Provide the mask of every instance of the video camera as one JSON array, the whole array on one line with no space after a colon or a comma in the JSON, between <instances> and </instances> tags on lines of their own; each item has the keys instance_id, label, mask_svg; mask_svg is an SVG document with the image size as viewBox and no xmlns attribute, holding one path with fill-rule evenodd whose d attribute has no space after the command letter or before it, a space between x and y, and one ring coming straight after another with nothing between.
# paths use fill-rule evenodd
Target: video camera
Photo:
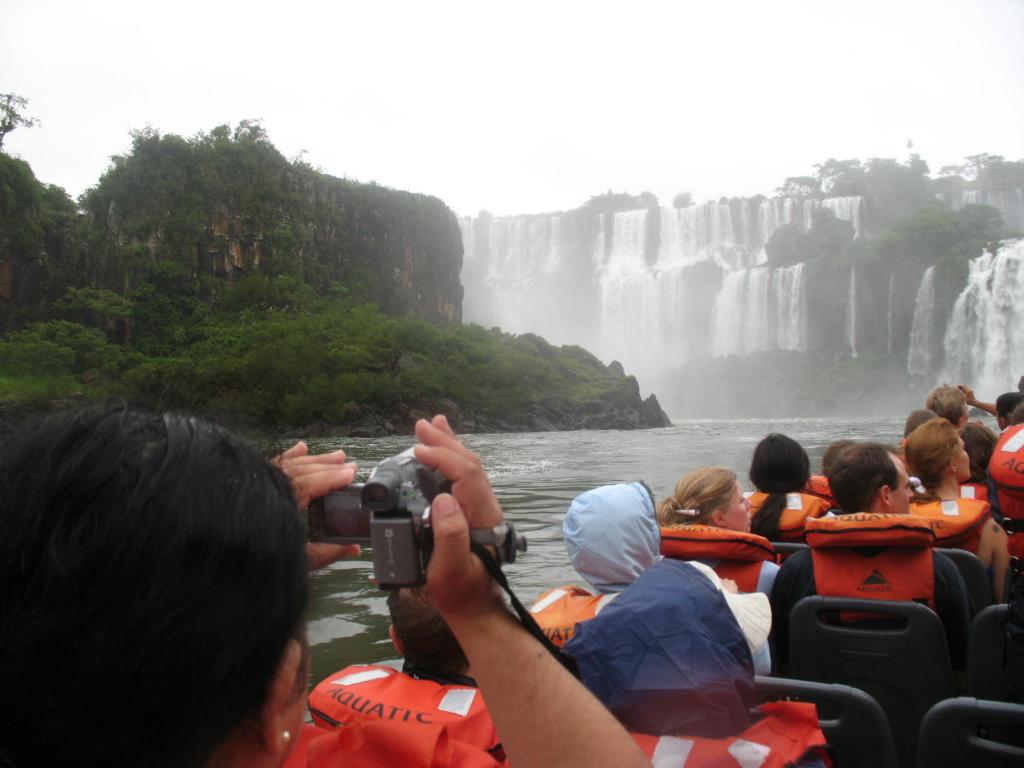
<instances>
[{"instance_id":1,"label":"video camera","mask_svg":"<svg viewBox=\"0 0 1024 768\"><path fill-rule=\"evenodd\" d=\"M334 543L355 543L368 546L373 550L374 576L380 588L390 589L423 584L433 547L433 536L430 521L430 504L438 494L450 491L452 483L440 473L425 466L414 457L413 448L381 461L365 484L353 484L310 503L306 527L310 541ZM499 562L513 562L517 552L527 551L525 537L517 536L511 523L504 523L492 529L471 529L471 537L475 542L496 546Z\"/></svg>"}]
</instances>

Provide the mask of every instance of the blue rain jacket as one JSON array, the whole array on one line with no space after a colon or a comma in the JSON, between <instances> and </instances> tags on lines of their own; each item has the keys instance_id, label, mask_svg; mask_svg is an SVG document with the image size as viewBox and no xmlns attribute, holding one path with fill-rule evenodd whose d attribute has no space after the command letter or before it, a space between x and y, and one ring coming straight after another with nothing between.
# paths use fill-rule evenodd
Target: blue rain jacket
<instances>
[{"instance_id":1,"label":"blue rain jacket","mask_svg":"<svg viewBox=\"0 0 1024 768\"><path fill-rule=\"evenodd\" d=\"M658 735L685 735L718 738L735 735L750 725L756 703L753 665L748 645L721 592L703 574L684 562L663 559L650 568L593 619L577 626L577 633L564 649L578 661L583 683L629 730Z\"/></svg>"}]
</instances>

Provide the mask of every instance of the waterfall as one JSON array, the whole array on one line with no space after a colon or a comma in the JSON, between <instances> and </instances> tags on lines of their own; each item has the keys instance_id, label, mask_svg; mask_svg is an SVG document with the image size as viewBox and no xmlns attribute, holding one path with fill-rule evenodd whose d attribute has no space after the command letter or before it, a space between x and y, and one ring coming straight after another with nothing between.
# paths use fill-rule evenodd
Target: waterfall
<instances>
[{"instance_id":1,"label":"waterfall","mask_svg":"<svg viewBox=\"0 0 1024 768\"><path fill-rule=\"evenodd\" d=\"M807 230L818 207L825 205L853 223L859 215L859 198L835 198L825 201L785 198L755 198L599 214L533 215L459 220L463 241L463 320L501 328L510 333L537 333L556 344L581 344L606 361L618 359L632 372L655 371L700 355L740 355L762 350L807 348L806 274L802 265L780 268L768 267L765 244L780 227L791 224Z\"/></svg>"},{"instance_id":2,"label":"waterfall","mask_svg":"<svg viewBox=\"0 0 1024 768\"><path fill-rule=\"evenodd\" d=\"M892 355L894 343L893 334L893 313L895 282L895 273L891 273L890 276L887 301L887 320L886 324L887 332L887 343L886 347L887 355Z\"/></svg>"},{"instance_id":3,"label":"waterfall","mask_svg":"<svg viewBox=\"0 0 1024 768\"><path fill-rule=\"evenodd\" d=\"M820 206L831 210L837 219L850 221L854 225L855 238L861 237L862 231L861 220L862 198L859 196L830 197L821 201Z\"/></svg>"},{"instance_id":4,"label":"waterfall","mask_svg":"<svg viewBox=\"0 0 1024 768\"><path fill-rule=\"evenodd\" d=\"M916 295L910 338L907 365L908 373L912 375L926 375L931 372L932 364L931 355L934 306L935 302L934 273L934 264L926 270L923 276Z\"/></svg>"},{"instance_id":5,"label":"waterfall","mask_svg":"<svg viewBox=\"0 0 1024 768\"><path fill-rule=\"evenodd\" d=\"M846 336L851 356L855 359L858 355L856 343L856 276L853 264L851 262L846 312Z\"/></svg>"},{"instance_id":6,"label":"waterfall","mask_svg":"<svg viewBox=\"0 0 1024 768\"><path fill-rule=\"evenodd\" d=\"M942 378L951 382L969 383L978 393L985 393L991 398L1015 388L1017 378L1024 369L1024 239L1005 244L996 254L985 253L970 262L967 284L955 301L943 343L945 358Z\"/></svg>"},{"instance_id":7,"label":"waterfall","mask_svg":"<svg viewBox=\"0 0 1024 768\"><path fill-rule=\"evenodd\" d=\"M777 336L776 345L779 349L794 350L805 350L807 345L806 300L803 284L803 263L791 267L774 270L773 280L777 318L776 322Z\"/></svg>"},{"instance_id":8,"label":"waterfall","mask_svg":"<svg viewBox=\"0 0 1024 768\"><path fill-rule=\"evenodd\" d=\"M727 273L722 289L716 297L711 318L712 335L711 350L713 356L720 357L774 349L801 350L806 348L807 329L806 316L806 302L803 280L803 264L781 268L759 267Z\"/></svg>"}]
</instances>

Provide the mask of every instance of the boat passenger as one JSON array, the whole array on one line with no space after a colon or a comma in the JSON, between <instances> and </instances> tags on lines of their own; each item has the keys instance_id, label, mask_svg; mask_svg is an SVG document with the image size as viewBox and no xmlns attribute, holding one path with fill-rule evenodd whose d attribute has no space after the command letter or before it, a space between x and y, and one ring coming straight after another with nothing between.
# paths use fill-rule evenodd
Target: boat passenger
<instances>
[{"instance_id":1,"label":"boat passenger","mask_svg":"<svg viewBox=\"0 0 1024 768\"><path fill-rule=\"evenodd\" d=\"M997 421L1000 431L1005 430L1011 423L1011 417L1015 409L1024 403L1024 393L1018 392L1007 392L998 397L995 404Z\"/></svg>"},{"instance_id":2,"label":"boat passenger","mask_svg":"<svg viewBox=\"0 0 1024 768\"><path fill-rule=\"evenodd\" d=\"M830 469L829 480L840 509L838 516L808 521L808 549L791 555L782 565L773 589L772 600L776 662L784 664L788 661L789 618L796 603L803 598L817 594L877 599L883 596L921 599L933 606L943 624L954 671L965 667L970 609L969 597L957 568L948 558L930 549L933 536L928 526L909 515L910 492L907 473L900 458L878 443L860 443L843 451ZM878 578L871 575L877 569L891 574L886 579L895 591L881 593L872 588ZM838 540L843 533L850 547L821 547L823 538ZM815 534L820 531L825 534L819 540ZM865 544L865 537L871 538L871 544Z\"/></svg>"},{"instance_id":3,"label":"boat passenger","mask_svg":"<svg viewBox=\"0 0 1024 768\"><path fill-rule=\"evenodd\" d=\"M752 532L773 541L796 542L803 541L804 520L826 514L829 508L828 502L804 492L810 477L810 461L805 450L794 440L783 434L773 433L765 437L755 448L749 472L750 480L759 491L749 497Z\"/></svg>"},{"instance_id":4,"label":"boat passenger","mask_svg":"<svg viewBox=\"0 0 1024 768\"><path fill-rule=\"evenodd\" d=\"M1012 580L1007 598L1009 609L1006 626L1007 648L1007 676L1012 700L1024 704L1024 480L1024 402L1016 407L1011 416L1011 423L1000 436L989 464L989 473L995 487L1004 515L1003 524L1008 533L1012 572Z\"/></svg>"},{"instance_id":5,"label":"boat passenger","mask_svg":"<svg viewBox=\"0 0 1024 768\"><path fill-rule=\"evenodd\" d=\"M989 492L988 479L988 465L993 451L998 438L995 433L979 421L973 421L966 424L959 431L969 458L970 475L967 480L960 482L960 495L965 498L977 499L992 504Z\"/></svg>"},{"instance_id":6,"label":"boat passenger","mask_svg":"<svg viewBox=\"0 0 1024 768\"><path fill-rule=\"evenodd\" d=\"M836 506L834 499L831 494L831 490L828 483L827 474L829 468L839 454L848 447L854 445L855 441L847 439L841 439L831 443L826 447L821 460L821 475L811 475L804 492L822 499L829 504L830 509Z\"/></svg>"},{"instance_id":7,"label":"boat passenger","mask_svg":"<svg viewBox=\"0 0 1024 768\"><path fill-rule=\"evenodd\" d=\"M741 592L760 592L769 596L778 566L773 562L774 554L769 540L750 532L749 504L744 497L734 472L722 467L706 467L688 472L676 485L673 495L659 502L657 512L661 535L661 555L683 560L699 560L715 570L721 578L734 580Z\"/></svg>"},{"instance_id":8,"label":"boat passenger","mask_svg":"<svg viewBox=\"0 0 1024 768\"><path fill-rule=\"evenodd\" d=\"M548 590L540 595L530 609L535 619L550 640L560 647L573 636L577 623L593 618L614 598L659 559L660 538L653 495L646 485L638 482L602 486L580 493L570 504L563 522L563 535L570 562L580 576L588 582L593 592L578 586L564 585Z\"/></svg>"},{"instance_id":9,"label":"boat passenger","mask_svg":"<svg viewBox=\"0 0 1024 768\"><path fill-rule=\"evenodd\" d=\"M811 707L775 709L773 704L757 709L752 658L765 645L771 619L767 597L761 593L740 594L703 562L664 559L653 565L594 619L580 625L565 649L578 663L583 683L627 726L656 765L684 765L713 766L731 764L736 758L728 752L746 741L758 744L757 765L825 765L818 759L825 742Z\"/></svg>"},{"instance_id":10,"label":"boat passenger","mask_svg":"<svg viewBox=\"0 0 1024 768\"><path fill-rule=\"evenodd\" d=\"M970 460L957 429L944 419L936 418L918 427L907 440L905 450L909 470L918 478L923 489L912 498L911 512L930 521L936 536L936 546L961 548L976 554L990 573L995 597L1002 602L1009 562L1006 533L999 524L992 520L988 503L980 500L961 497L960 483L970 477Z\"/></svg>"},{"instance_id":11,"label":"boat passenger","mask_svg":"<svg viewBox=\"0 0 1024 768\"><path fill-rule=\"evenodd\" d=\"M340 451L320 458L290 454L275 467L245 443L212 424L182 415L141 413L119 405L55 415L8 436L0 449L0 764L23 767L64 765L281 767L340 754L345 766L452 764L467 754L443 726L434 725L416 755L394 754L394 722L366 723L328 733L302 724L306 708L308 566L355 554L352 547L308 545L296 505L351 483L355 473ZM480 557L470 550L470 528L499 528L504 517L478 458L459 442L443 417L416 423L416 458L452 480L452 494L437 495L432 505L433 551L427 572L428 597L459 641L501 730L509 760L525 765L650 765L639 747L612 715L509 613ZM495 766L486 755L460 764Z\"/></svg>"},{"instance_id":12,"label":"boat passenger","mask_svg":"<svg viewBox=\"0 0 1024 768\"><path fill-rule=\"evenodd\" d=\"M928 421L937 417L937 415L934 411L927 409L919 409L911 412L906 419L903 434L903 442L920 425Z\"/></svg>"},{"instance_id":13,"label":"boat passenger","mask_svg":"<svg viewBox=\"0 0 1024 768\"><path fill-rule=\"evenodd\" d=\"M354 664L330 675L318 684L309 695L309 709L315 724L328 729L368 720L389 720L404 725L395 737L415 743L431 733L422 725L437 723L445 724L451 737L486 752L499 761L505 757L497 732L461 647L445 622L427 600L422 589L405 588L389 591L387 601L390 615L389 636L396 651L405 660L401 670L385 664Z\"/></svg>"},{"instance_id":14,"label":"boat passenger","mask_svg":"<svg viewBox=\"0 0 1024 768\"><path fill-rule=\"evenodd\" d=\"M938 417L946 420L956 428L960 428L968 419L967 397L961 389L953 386L943 385L933 390L926 399L925 408L934 412Z\"/></svg>"}]
</instances>

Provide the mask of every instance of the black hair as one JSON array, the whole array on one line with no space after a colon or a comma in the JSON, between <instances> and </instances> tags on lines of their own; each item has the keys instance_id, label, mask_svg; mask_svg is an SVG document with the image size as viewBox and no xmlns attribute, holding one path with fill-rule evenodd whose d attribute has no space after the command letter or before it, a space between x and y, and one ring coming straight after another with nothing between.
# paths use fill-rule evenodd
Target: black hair
<instances>
[{"instance_id":1,"label":"black hair","mask_svg":"<svg viewBox=\"0 0 1024 768\"><path fill-rule=\"evenodd\" d=\"M0 755L15 765L203 765L221 742L259 712L289 638L301 636L309 590L304 538L289 481L253 448L214 425L185 416L149 414L114 405L66 413L21 428L0 450Z\"/></svg>"},{"instance_id":2,"label":"black hair","mask_svg":"<svg viewBox=\"0 0 1024 768\"><path fill-rule=\"evenodd\" d=\"M847 514L868 511L878 491L885 485L895 489L898 479L898 473L891 449L877 443L864 442L855 444L843 451L832 464L827 475L831 492L842 513Z\"/></svg>"},{"instance_id":3,"label":"black hair","mask_svg":"<svg viewBox=\"0 0 1024 768\"><path fill-rule=\"evenodd\" d=\"M1009 418L1012 413L1017 406L1024 402L1024 393L1020 392L1007 392L998 397L995 404L998 417Z\"/></svg>"},{"instance_id":4,"label":"black hair","mask_svg":"<svg viewBox=\"0 0 1024 768\"><path fill-rule=\"evenodd\" d=\"M444 620L419 589L399 589L388 593L387 602L393 626L403 647L403 653L406 663L415 670L443 677L464 673L468 667L468 662L460 645Z\"/></svg>"},{"instance_id":5,"label":"black hair","mask_svg":"<svg viewBox=\"0 0 1024 768\"><path fill-rule=\"evenodd\" d=\"M749 471L750 480L760 491L769 495L751 521L751 531L770 540L777 540L779 535L779 522L786 503L786 493L803 491L810 477L810 461L806 452L799 443L784 434L772 433L759 442L754 452Z\"/></svg>"}]
</instances>

